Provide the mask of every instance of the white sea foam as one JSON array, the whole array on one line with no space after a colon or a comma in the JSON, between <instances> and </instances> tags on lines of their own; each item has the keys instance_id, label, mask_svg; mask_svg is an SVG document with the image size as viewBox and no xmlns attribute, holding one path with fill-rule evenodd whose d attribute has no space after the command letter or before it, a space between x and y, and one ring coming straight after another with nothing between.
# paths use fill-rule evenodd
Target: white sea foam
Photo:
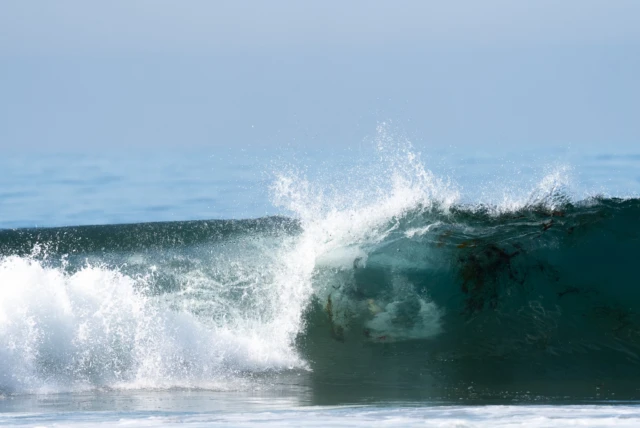
<instances>
[{"instance_id":1,"label":"white sea foam","mask_svg":"<svg viewBox=\"0 0 640 428\"><path fill-rule=\"evenodd\" d=\"M634 428L640 425L640 407L625 405L612 406L596 405L566 406L546 406L444 406L422 407L312 407L282 410L200 413L141 412L124 414L107 412L88 412L71 416L63 414L0 414L0 422L5 426L17 425L86 427L105 426L130 426L143 427L176 426L202 427L221 426L248 427L258 425L284 427L387 427L391 426L447 428L513 428L518 427L547 428L584 426L593 428L624 427Z\"/></svg>"},{"instance_id":2,"label":"white sea foam","mask_svg":"<svg viewBox=\"0 0 640 428\"><path fill-rule=\"evenodd\" d=\"M230 389L242 387L242 380L235 373L250 370L259 371L305 366L290 347L289 331L290 314L285 313L282 319L272 318L257 326L249 316L244 319L231 319L227 324L207 325L189 312L170 309L166 302L143 294L148 277L133 278L104 267L88 266L72 274L64 272L64 268L49 267L29 258L9 257L0 260L0 392L48 392L90 389L97 387L137 388L144 387L158 388L179 386Z\"/></svg>"}]
</instances>

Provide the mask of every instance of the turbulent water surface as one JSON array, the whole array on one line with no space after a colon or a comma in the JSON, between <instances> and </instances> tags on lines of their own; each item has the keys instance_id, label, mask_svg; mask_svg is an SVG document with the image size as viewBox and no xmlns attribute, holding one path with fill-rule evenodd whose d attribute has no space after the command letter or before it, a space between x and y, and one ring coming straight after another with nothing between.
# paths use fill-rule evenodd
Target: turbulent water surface
<instances>
[{"instance_id":1,"label":"turbulent water surface","mask_svg":"<svg viewBox=\"0 0 640 428\"><path fill-rule=\"evenodd\" d=\"M513 417L529 418L544 427L568 419L606 427L613 419L637 423L640 413L634 405L597 409L602 400L636 400L640 398L640 297L637 266L640 254L640 200L632 195L576 193L565 167L552 166L527 189L477 187L471 198L457 182L429 171L411 150L378 146L381 160L373 165L354 164L351 170L315 180L292 167L276 171L266 189L277 213L253 219L200 220L35 228L28 226L0 229L0 423L53 424L47 409L88 411L65 418L70 425L108 424L130 420L151 425L177 423L208 425L219 423L248 424L258 421L281 425L312 416L327 423L348 424L345 419L412 425L428 419L453 424L456 420L480 426L508 426ZM574 407L451 407L462 400L466 404L507 403L591 403ZM254 405L254 421L241 413ZM490 188L494 190L490 198L475 197ZM309 403L324 407L298 408Z\"/></svg>"}]
</instances>

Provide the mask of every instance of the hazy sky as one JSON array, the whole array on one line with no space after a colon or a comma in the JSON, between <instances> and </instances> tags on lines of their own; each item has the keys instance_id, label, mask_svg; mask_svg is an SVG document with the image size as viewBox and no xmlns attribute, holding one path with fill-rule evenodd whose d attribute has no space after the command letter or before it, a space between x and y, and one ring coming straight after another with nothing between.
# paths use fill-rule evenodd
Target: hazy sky
<instances>
[{"instance_id":1,"label":"hazy sky","mask_svg":"<svg viewBox=\"0 0 640 428\"><path fill-rule=\"evenodd\" d=\"M22 151L42 148L101 150L117 147L191 146L196 147L303 144L358 144L375 130L376 123L391 120L396 128L420 144L485 147L499 145L556 145L616 147L628 151L640 148L640 2L575 0L485 1L264 1L68 0L47 1L1 0L0 5L0 148Z\"/></svg>"}]
</instances>

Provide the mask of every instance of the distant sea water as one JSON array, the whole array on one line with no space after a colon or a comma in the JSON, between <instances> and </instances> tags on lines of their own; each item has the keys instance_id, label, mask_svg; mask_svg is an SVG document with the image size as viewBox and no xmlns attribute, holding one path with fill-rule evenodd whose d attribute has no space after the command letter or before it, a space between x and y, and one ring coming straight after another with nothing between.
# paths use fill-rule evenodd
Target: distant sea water
<instances>
[{"instance_id":1,"label":"distant sea water","mask_svg":"<svg viewBox=\"0 0 640 428\"><path fill-rule=\"evenodd\" d=\"M429 148L396 141L381 128L373 140L342 148L212 148L182 151L167 149L128 152L11 154L0 159L0 426L170 426L246 426L264 423L277 426L392 426L639 426L640 417L640 295L637 268L640 253L640 152L574 148L493 150L468 147Z\"/></svg>"}]
</instances>

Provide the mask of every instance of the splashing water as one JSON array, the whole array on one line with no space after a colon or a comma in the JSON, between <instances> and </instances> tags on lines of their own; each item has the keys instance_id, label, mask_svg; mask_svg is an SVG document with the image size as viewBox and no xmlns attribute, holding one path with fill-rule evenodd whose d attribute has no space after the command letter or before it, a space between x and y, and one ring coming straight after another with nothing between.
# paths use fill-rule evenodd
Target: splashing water
<instances>
[{"instance_id":1,"label":"splashing water","mask_svg":"<svg viewBox=\"0 0 640 428\"><path fill-rule=\"evenodd\" d=\"M636 302L633 292L601 285L611 283L600 270L586 276L575 268L575 260L589 258L595 251L576 252L575 239L581 239L581 248L607 248L618 284L633 277L622 250L632 246L626 237L633 236L634 201L599 200L583 205L570 198L570 169L554 168L529 193L515 190L499 204L481 201L463 206L459 186L428 171L409 143L398 144L382 124L375 140L377 161L310 180L297 167L279 169L270 189L273 203L292 214L292 219L280 218L0 231L0 392L74 391L99 388L203 388L219 390L255 388L261 376L313 370L315 376L338 373L381 373L342 365L340 358L352 342L361 348L382 343L418 347L420 359L429 358L428 366L443 372L476 361L460 373L481 373L494 359L520 361L522 354L544 366L555 355L574 355L591 345L614 349L634 361L637 345L634 312L620 309L617 301ZM576 337L569 347L563 341L566 336ZM599 242L601 232L615 237ZM456 372L446 379L459 379L465 375ZM449 366L442 361L465 361ZM500 339L491 343L486 333ZM410 368L414 359L401 362ZM352 360L365 367L356 355Z\"/></svg>"}]
</instances>

